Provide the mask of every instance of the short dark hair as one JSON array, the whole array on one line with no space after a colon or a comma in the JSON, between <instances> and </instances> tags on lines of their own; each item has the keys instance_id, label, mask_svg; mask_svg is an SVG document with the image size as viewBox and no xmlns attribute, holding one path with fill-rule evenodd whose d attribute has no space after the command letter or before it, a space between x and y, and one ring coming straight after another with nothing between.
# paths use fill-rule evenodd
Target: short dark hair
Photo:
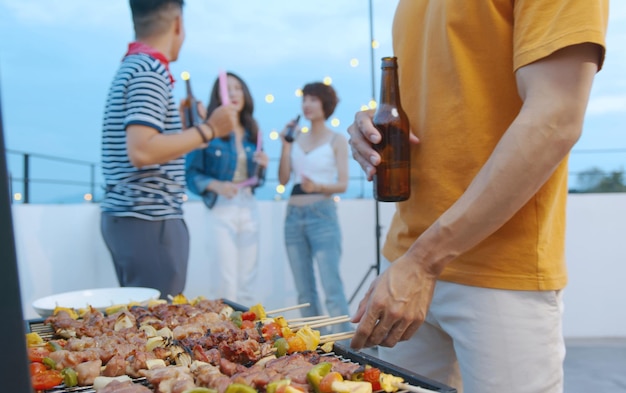
<instances>
[{"instance_id":1,"label":"short dark hair","mask_svg":"<svg viewBox=\"0 0 626 393\"><path fill-rule=\"evenodd\" d=\"M130 5L136 38L142 38L149 37L158 34L163 33L170 25L173 16L172 10L181 11L184 4L184 0L130 0Z\"/></svg>"},{"instance_id":2,"label":"short dark hair","mask_svg":"<svg viewBox=\"0 0 626 393\"><path fill-rule=\"evenodd\" d=\"M307 95L314 96L320 99L322 103L322 108L324 112L325 119L328 119L333 113L339 101L339 99L333 87L329 85L319 82L314 82L305 85L303 89L303 96Z\"/></svg>"}]
</instances>

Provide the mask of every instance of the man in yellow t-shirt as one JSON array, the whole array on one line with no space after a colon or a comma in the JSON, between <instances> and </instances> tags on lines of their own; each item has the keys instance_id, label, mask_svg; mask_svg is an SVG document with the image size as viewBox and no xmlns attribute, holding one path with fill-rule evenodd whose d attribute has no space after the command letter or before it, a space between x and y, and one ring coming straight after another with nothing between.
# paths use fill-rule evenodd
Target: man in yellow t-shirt
<instances>
[{"instance_id":1,"label":"man in yellow t-shirt","mask_svg":"<svg viewBox=\"0 0 626 393\"><path fill-rule=\"evenodd\" d=\"M380 354L387 360L468 392L561 392L563 388L562 290L566 284L564 241L568 154L580 135L592 82L604 59L609 0L399 0L393 27L394 55L398 57L401 101L411 123L411 199L398 204L383 251L385 258L393 262L372 285L352 322L360 322L351 347L377 346L394 347L399 341L410 340ZM372 111L358 113L349 131L353 155L371 179L381 158L370 146L381 138L371 122Z\"/></svg>"}]
</instances>

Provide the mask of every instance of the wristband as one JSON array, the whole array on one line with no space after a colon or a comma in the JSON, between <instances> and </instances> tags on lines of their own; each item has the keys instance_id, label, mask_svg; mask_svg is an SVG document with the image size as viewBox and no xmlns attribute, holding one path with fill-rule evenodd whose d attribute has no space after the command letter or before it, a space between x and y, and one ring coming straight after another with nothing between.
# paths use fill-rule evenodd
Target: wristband
<instances>
[{"instance_id":1,"label":"wristband","mask_svg":"<svg viewBox=\"0 0 626 393\"><path fill-rule=\"evenodd\" d=\"M201 126L196 125L192 127L197 131L201 138L204 144L207 144L209 141L205 135L202 131L200 127Z\"/></svg>"}]
</instances>

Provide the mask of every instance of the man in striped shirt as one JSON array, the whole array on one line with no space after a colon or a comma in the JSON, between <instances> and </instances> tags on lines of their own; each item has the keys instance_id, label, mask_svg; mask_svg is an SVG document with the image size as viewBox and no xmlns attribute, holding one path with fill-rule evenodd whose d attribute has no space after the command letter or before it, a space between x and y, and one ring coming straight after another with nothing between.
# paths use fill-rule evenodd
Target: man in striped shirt
<instances>
[{"instance_id":1,"label":"man in striped shirt","mask_svg":"<svg viewBox=\"0 0 626 393\"><path fill-rule=\"evenodd\" d=\"M172 94L174 80L169 70L169 62L176 60L185 37L182 14L183 0L130 0L136 41L131 44L113 80L107 99L103 124L102 145L102 164L107 192L101 204L101 232L112 256L120 286L138 286L159 289L163 298L181 293L185 287L189 249L189 236L181 207L185 190L184 154L204 146L210 139L227 135L233 129L236 119L236 111L231 105L218 108L205 123L183 130L179 111Z\"/></svg>"}]
</instances>

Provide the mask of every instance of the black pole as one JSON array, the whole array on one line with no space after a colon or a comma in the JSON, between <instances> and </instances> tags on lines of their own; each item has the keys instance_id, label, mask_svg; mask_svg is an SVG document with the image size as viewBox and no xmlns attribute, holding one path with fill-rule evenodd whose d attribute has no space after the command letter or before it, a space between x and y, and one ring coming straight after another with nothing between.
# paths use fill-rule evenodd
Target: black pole
<instances>
[{"instance_id":1,"label":"black pole","mask_svg":"<svg viewBox=\"0 0 626 393\"><path fill-rule=\"evenodd\" d=\"M0 262L0 297L3 301L3 319L0 325L0 336L5 338L4 345L4 356L0 356L0 378L3 384L2 391L20 393L33 393L30 379L25 340L25 326L23 318L17 261L13 229L10 199L10 191L3 132L1 102L0 103Z\"/></svg>"},{"instance_id":2,"label":"black pole","mask_svg":"<svg viewBox=\"0 0 626 393\"><path fill-rule=\"evenodd\" d=\"M374 36L373 13L373 7L372 0L369 0L369 14L370 36L370 53L371 75L371 94L372 100L375 100L375 67L374 62L375 58L374 53ZM379 203L376 199L375 204L375 225L376 247L376 275L380 274L380 240L381 230L379 218Z\"/></svg>"},{"instance_id":3,"label":"black pole","mask_svg":"<svg viewBox=\"0 0 626 393\"><path fill-rule=\"evenodd\" d=\"M29 176L29 168L30 158L29 154L24 154L23 157L23 174L24 172L23 181L23 203L28 204L30 199L29 184L30 183Z\"/></svg>"},{"instance_id":4,"label":"black pole","mask_svg":"<svg viewBox=\"0 0 626 393\"><path fill-rule=\"evenodd\" d=\"M379 221L379 202L375 199L375 227L376 255L375 264L371 265L359 284L354 291L348 302L351 304L356 297L372 271L376 271L376 275L380 274L380 239L381 229ZM371 99L375 102L375 76L374 53L373 11L372 0L369 0L369 13L370 35L370 53L371 75Z\"/></svg>"},{"instance_id":5,"label":"black pole","mask_svg":"<svg viewBox=\"0 0 626 393\"><path fill-rule=\"evenodd\" d=\"M91 163L93 164L90 164L90 187L91 197L91 202L94 203L96 202L95 197L95 164Z\"/></svg>"}]
</instances>

